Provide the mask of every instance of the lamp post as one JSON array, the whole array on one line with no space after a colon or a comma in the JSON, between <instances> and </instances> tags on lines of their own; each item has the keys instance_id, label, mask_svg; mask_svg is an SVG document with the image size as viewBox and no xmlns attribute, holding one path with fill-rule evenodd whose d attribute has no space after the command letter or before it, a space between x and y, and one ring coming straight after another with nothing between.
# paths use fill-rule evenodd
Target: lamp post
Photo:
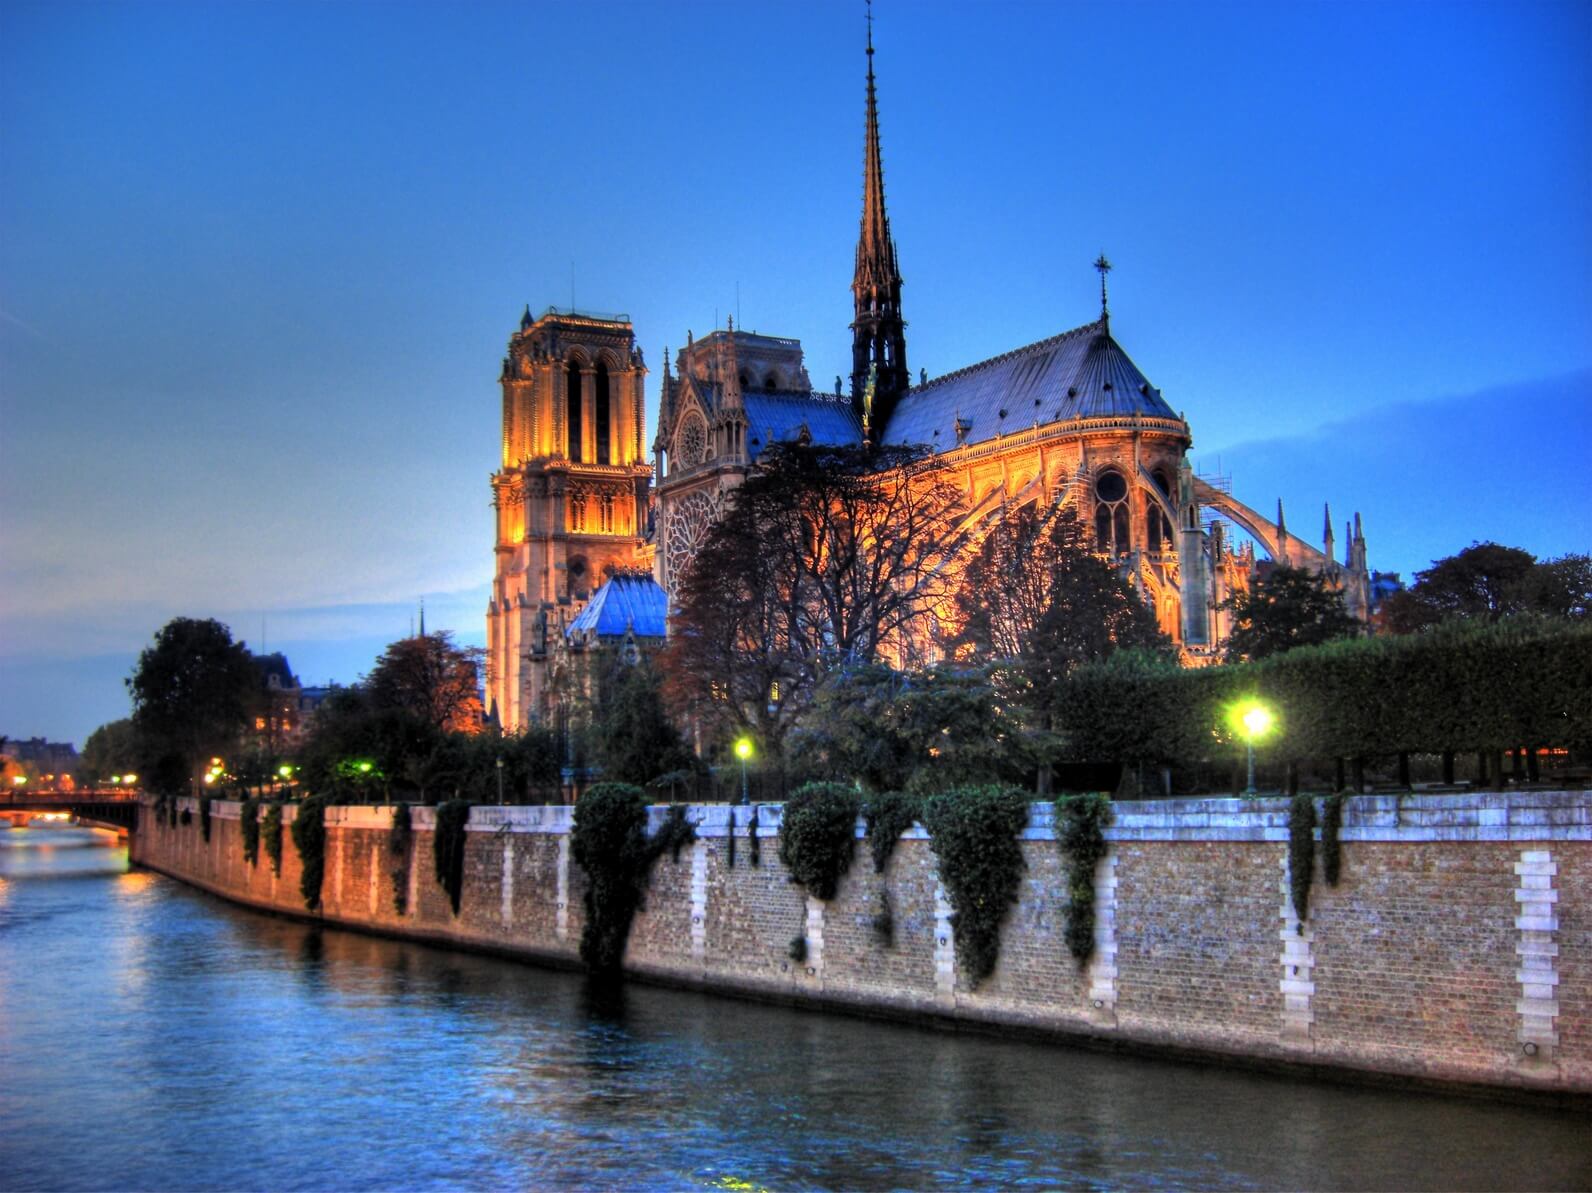
<instances>
[{"instance_id":1,"label":"lamp post","mask_svg":"<svg viewBox=\"0 0 1592 1193\"><path fill-rule=\"evenodd\" d=\"M734 741L734 751L740 762L742 783L741 788L740 804L744 805L748 803L748 790L747 763L753 752L753 743L749 737L743 736Z\"/></svg>"},{"instance_id":2,"label":"lamp post","mask_svg":"<svg viewBox=\"0 0 1592 1193\"><path fill-rule=\"evenodd\" d=\"M1250 701L1236 707L1233 718L1246 743L1247 751L1248 779L1245 794L1251 796L1257 794L1255 775L1255 743L1272 730L1276 718L1270 709L1256 701Z\"/></svg>"},{"instance_id":3,"label":"lamp post","mask_svg":"<svg viewBox=\"0 0 1592 1193\"><path fill-rule=\"evenodd\" d=\"M497 803L501 806L504 802L503 778L504 770L504 760L500 754L495 761L495 766L497 781Z\"/></svg>"}]
</instances>

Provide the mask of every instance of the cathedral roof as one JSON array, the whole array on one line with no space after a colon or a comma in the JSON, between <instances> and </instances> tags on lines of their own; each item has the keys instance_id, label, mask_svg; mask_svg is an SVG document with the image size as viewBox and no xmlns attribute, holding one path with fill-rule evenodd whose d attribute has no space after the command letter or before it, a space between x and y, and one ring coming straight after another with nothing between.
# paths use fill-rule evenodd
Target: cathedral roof
<instances>
[{"instance_id":1,"label":"cathedral roof","mask_svg":"<svg viewBox=\"0 0 1592 1193\"><path fill-rule=\"evenodd\" d=\"M1044 423L1080 418L1140 416L1178 420L1178 416L1128 357L1101 320L931 380L906 392L896 407L879 442L891 444L926 444L940 452L962 443L975 444ZM958 439L958 421L965 427L965 438Z\"/></svg>"},{"instance_id":2,"label":"cathedral roof","mask_svg":"<svg viewBox=\"0 0 1592 1193\"><path fill-rule=\"evenodd\" d=\"M751 391L742 394L747 418L747 459L754 461L768 442L794 442L805 427L813 442L828 445L857 444L861 442L861 428L851 403L845 399L814 393Z\"/></svg>"},{"instance_id":3,"label":"cathedral roof","mask_svg":"<svg viewBox=\"0 0 1592 1193\"><path fill-rule=\"evenodd\" d=\"M621 637L631 630L639 637L662 637L666 634L667 596L650 574L616 573L601 585L566 630L566 637L593 632L599 637Z\"/></svg>"}]
</instances>

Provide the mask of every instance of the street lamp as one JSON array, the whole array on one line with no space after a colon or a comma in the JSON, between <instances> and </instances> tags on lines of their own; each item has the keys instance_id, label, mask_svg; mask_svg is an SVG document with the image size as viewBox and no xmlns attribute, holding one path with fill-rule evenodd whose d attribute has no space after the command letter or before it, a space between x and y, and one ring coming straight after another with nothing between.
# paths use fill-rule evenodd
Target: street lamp
<instances>
[{"instance_id":1,"label":"street lamp","mask_svg":"<svg viewBox=\"0 0 1592 1193\"><path fill-rule=\"evenodd\" d=\"M1257 793L1255 777L1255 744L1274 728L1275 716L1269 708L1254 699L1237 704L1229 713L1229 721L1245 741L1247 749L1248 782L1245 794L1252 796Z\"/></svg>"},{"instance_id":2,"label":"street lamp","mask_svg":"<svg viewBox=\"0 0 1592 1193\"><path fill-rule=\"evenodd\" d=\"M748 803L747 761L752 757L754 751L752 740L746 736L742 736L734 742L734 752L740 761L742 781L740 803L744 805Z\"/></svg>"}]
</instances>

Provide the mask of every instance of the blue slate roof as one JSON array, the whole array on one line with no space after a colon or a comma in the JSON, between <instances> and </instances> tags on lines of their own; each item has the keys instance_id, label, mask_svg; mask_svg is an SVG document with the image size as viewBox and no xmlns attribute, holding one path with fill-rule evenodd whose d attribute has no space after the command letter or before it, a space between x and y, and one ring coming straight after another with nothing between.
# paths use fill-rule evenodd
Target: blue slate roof
<instances>
[{"instance_id":1,"label":"blue slate roof","mask_svg":"<svg viewBox=\"0 0 1592 1193\"><path fill-rule=\"evenodd\" d=\"M747 451L749 460L754 461L768 443L794 441L805 424L813 442L828 445L860 444L861 427L849 400L821 394L789 391L777 392L753 392L743 393L743 402L747 416Z\"/></svg>"},{"instance_id":2,"label":"blue slate roof","mask_svg":"<svg viewBox=\"0 0 1592 1193\"><path fill-rule=\"evenodd\" d=\"M664 637L666 630L667 596L651 575L619 573L612 576L599 587L585 607L569 625L565 636L573 637L578 633L594 631L599 637L622 637L629 630L642 637Z\"/></svg>"},{"instance_id":3,"label":"blue slate roof","mask_svg":"<svg viewBox=\"0 0 1592 1193\"><path fill-rule=\"evenodd\" d=\"M1110 335L1107 325L1098 321L951 373L909 390L895 407L880 442L890 444L927 444L938 452L958 446L957 421L968 424L964 442L971 445L1041 424L1076 418L1140 415L1175 420L1179 418Z\"/></svg>"}]
</instances>

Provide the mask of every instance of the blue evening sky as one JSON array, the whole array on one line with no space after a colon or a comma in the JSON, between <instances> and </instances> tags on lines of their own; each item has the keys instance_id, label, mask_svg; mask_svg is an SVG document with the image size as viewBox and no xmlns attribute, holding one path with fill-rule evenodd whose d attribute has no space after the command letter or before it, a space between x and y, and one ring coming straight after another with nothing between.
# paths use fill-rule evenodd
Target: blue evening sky
<instances>
[{"instance_id":1,"label":"blue evening sky","mask_svg":"<svg viewBox=\"0 0 1592 1193\"><path fill-rule=\"evenodd\" d=\"M283 649L306 682L353 681L426 601L427 622L479 643L492 558L487 476L496 463L499 361L522 308L567 303L630 314L656 379L662 352L738 310L743 327L801 338L821 388L849 366L850 270L859 204L864 71L862 0L776 3L0 3L0 732L76 740L128 708L120 681L157 627L174 615L220 616L255 648ZM1586 459L1592 442L1592 10L1587 3L991 4L880 0L874 9L887 194L904 273L910 363L935 375L1092 320L1099 308L1094 256L1111 256L1113 331L1193 428L1199 468L1231 474L1236 496L1315 537L1326 501L1338 522L1363 512L1372 566L1409 574L1477 539L1495 538L1546 556L1592 548Z\"/></svg>"}]
</instances>

